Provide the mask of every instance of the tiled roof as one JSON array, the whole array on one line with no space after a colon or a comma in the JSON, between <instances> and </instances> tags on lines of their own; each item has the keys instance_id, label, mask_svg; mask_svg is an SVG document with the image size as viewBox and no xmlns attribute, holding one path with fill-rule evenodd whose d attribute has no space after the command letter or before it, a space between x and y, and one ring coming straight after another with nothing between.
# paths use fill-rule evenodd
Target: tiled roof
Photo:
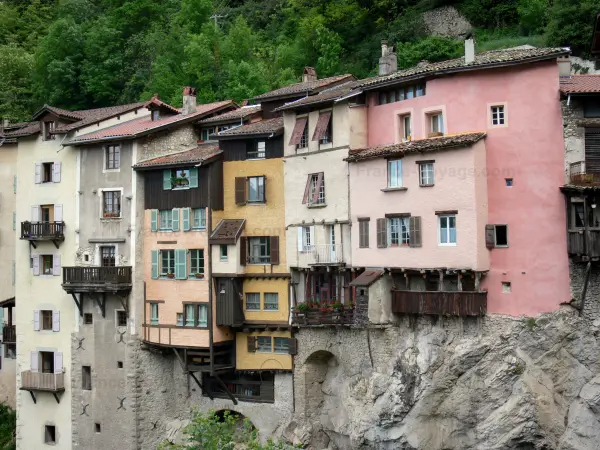
<instances>
[{"instance_id":1,"label":"tiled roof","mask_svg":"<svg viewBox=\"0 0 600 450\"><path fill-rule=\"evenodd\" d=\"M360 82L353 80L322 91L319 94L305 97L301 99L287 103L275 110L278 111L293 109L302 106L314 105L333 101L339 98L341 98L349 94Z\"/></svg>"},{"instance_id":2,"label":"tiled roof","mask_svg":"<svg viewBox=\"0 0 600 450\"><path fill-rule=\"evenodd\" d=\"M485 132L471 132L445 136L416 140L389 145L362 149L350 150L348 158L344 159L349 162L356 162L383 157L396 156L402 156L413 153L430 152L470 146L487 136Z\"/></svg>"},{"instance_id":3,"label":"tiled roof","mask_svg":"<svg viewBox=\"0 0 600 450\"><path fill-rule=\"evenodd\" d=\"M374 77L366 79L360 81L359 86L366 88L383 84L404 78L420 78L426 75L434 75L461 71L505 66L555 58L566 55L570 52L568 49L560 48L540 48L530 47L526 48L521 47L488 51L475 55L475 59L472 63L466 64L464 57L440 62L420 64L411 68L403 70L387 75Z\"/></svg>"},{"instance_id":4,"label":"tiled roof","mask_svg":"<svg viewBox=\"0 0 600 450\"><path fill-rule=\"evenodd\" d=\"M25 126L14 131L9 132L5 133L5 137L15 137L26 136L34 134L40 132L40 125L39 121L29 123Z\"/></svg>"},{"instance_id":5,"label":"tiled roof","mask_svg":"<svg viewBox=\"0 0 600 450\"><path fill-rule=\"evenodd\" d=\"M13 122L15 123L10 123L4 127L5 130L14 129L19 129L24 127L28 125L30 123L28 122Z\"/></svg>"},{"instance_id":6,"label":"tiled roof","mask_svg":"<svg viewBox=\"0 0 600 450\"><path fill-rule=\"evenodd\" d=\"M254 97L255 100L265 99L274 97L287 96L295 94L310 93L315 93L332 84L339 83L339 82L353 80L354 76L350 74L346 74L320 79L314 81L295 83Z\"/></svg>"},{"instance_id":7,"label":"tiled roof","mask_svg":"<svg viewBox=\"0 0 600 450\"><path fill-rule=\"evenodd\" d=\"M202 124L206 124L238 119L242 119L246 117L261 111L261 105L253 105L239 108L219 115L200 120L198 123Z\"/></svg>"},{"instance_id":8,"label":"tiled roof","mask_svg":"<svg viewBox=\"0 0 600 450\"><path fill-rule=\"evenodd\" d=\"M62 117L74 120L79 120L84 117L82 113L84 111L71 111L59 108L46 104L41 108L33 115L33 119L35 119L41 115L45 111L49 111L60 117Z\"/></svg>"},{"instance_id":9,"label":"tiled roof","mask_svg":"<svg viewBox=\"0 0 600 450\"><path fill-rule=\"evenodd\" d=\"M228 129L213 135L215 138L241 136L248 136L282 132L284 126L282 117L260 121L237 127Z\"/></svg>"},{"instance_id":10,"label":"tiled roof","mask_svg":"<svg viewBox=\"0 0 600 450\"><path fill-rule=\"evenodd\" d=\"M133 120L97 131L76 137L66 145L118 138L134 138L156 129L167 127L175 124L188 122L201 117L203 115L215 110L231 105L232 101L229 100L207 104L198 105L195 113L184 115L180 114L166 117L154 121L149 117L145 117Z\"/></svg>"},{"instance_id":11,"label":"tiled roof","mask_svg":"<svg viewBox=\"0 0 600 450\"><path fill-rule=\"evenodd\" d=\"M217 144L203 144L194 149L169 155L163 156L140 162L133 166L136 169L152 168L166 166L171 166L185 164L197 164L208 160L222 152Z\"/></svg>"},{"instance_id":12,"label":"tiled roof","mask_svg":"<svg viewBox=\"0 0 600 450\"><path fill-rule=\"evenodd\" d=\"M600 75L573 75L570 77L560 78L560 91L565 94L578 93L600 93Z\"/></svg>"},{"instance_id":13,"label":"tiled roof","mask_svg":"<svg viewBox=\"0 0 600 450\"><path fill-rule=\"evenodd\" d=\"M72 130L101 121L111 118L118 115L144 107L147 102L139 102L135 103L87 110L75 111L72 113L80 116L80 120L72 123L61 125L54 130L54 134L65 133Z\"/></svg>"},{"instance_id":14,"label":"tiled roof","mask_svg":"<svg viewBox=\"0 0 600 450\"><path fill-rule=\"evenodd\" d=\"M225 244L235 244L240 235L245 223L245 219L222 219L210 236L210 243Z\"/></svg>"},{"instance_id":15,"label":"tiled roof","mask_svg":"<svg viewBox=\"0 0 600 450\"><path fill-rule=\"evenodd\" d=\"M357 277L357 278L350 282L350 286L369 286L379 279L384 273L384 269L367 269Z\"/></svg>"}]
</instances>

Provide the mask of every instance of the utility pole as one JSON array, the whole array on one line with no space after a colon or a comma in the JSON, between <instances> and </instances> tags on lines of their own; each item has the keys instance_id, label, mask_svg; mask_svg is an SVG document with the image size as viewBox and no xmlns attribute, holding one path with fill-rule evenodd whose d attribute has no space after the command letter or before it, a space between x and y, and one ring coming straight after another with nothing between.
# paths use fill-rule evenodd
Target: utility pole
<instances>
[{"instance_id":1,"label":"utility pole","mask_svg":"<svg viewBox=\"0 0 600 450\"><path fill-rule=\"evenodd\" d=\"M227 15L221 15L216 13L212 15L211 14L210 19L214 20L215 25L215 29L218 25L218 19L227 17Z\"/></svg>"}]
</instances>

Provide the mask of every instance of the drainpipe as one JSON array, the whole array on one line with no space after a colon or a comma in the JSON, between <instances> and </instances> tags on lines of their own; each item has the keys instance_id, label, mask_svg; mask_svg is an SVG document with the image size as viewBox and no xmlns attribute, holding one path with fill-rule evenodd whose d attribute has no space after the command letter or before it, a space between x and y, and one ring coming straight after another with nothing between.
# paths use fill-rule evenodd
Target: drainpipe
<instances>
[{"instance_id":1,"label":"drainpipe","mask_svg":"<svg viewBox=\"0 0 600 450\"><path fill-rule=\"evenodd\" d=\"M570 106L571 95L569 93L567 101L567 106Z\"/></svg>"}]
</instances>

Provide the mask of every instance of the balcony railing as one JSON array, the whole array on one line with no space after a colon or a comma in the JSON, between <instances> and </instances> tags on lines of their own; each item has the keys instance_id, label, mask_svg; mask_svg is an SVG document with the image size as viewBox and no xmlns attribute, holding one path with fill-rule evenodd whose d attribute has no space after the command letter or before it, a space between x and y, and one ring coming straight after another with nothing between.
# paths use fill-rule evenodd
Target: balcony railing
<instances>
[{"instance_id":1,"label":"balcony railing","mask_svg":"<svg viewBox=\"0 0 600 450\"><path fill-rule=\"evenodd\" d=\"M600 173L593 172L588 174L586 168L586 163L583 161L575 163L571 163L569 169L569 184L575 185L592 186L600 186Z\"/></svg>"},{"instance_id":2,"label":"balcony railing","mask_svg":"<svg viewBox=\"0 0 600 450\"><path fill-rule=\"evenodd\" d=\"M487 292L445 291L410 291L392 290L392 312L403 314L443 315L460 316L480 316L486 314L487 308Z\"/></svg>"},{"instance_id":3,"label":"balcony railing","mask_svg":"<svg viewBox=\"0 0 600 450\"><path fill-rule=\"evenodd\" d=\"M302 326L338 325L352 325L354 322L354 309L342 309L338 311L330 309L324 310L326 309L314 308L316 309L298 310L293 310L292 321L295 325Z\"/></svg>"},{"instance_id":4,"label":"balcony railing","mask_svg":"<svg viewBox=\"0 0 600 450\"><path fill-rule=\"evenodd\" d=\"M337 264L344 264L343 246L340 244L320 244L318 245L305 246L302 251L299 251L298 258L300 266Z\"/></svg>"},{"instance_id":5,"label":"balcony railing","mask_svg":"<svg viewBox=\"0 0 600 450\"><path fill-rule=\"evenodd\" d=\"M50 373L34 372L29 370L21 372L21 390L30 390L54 392L64 391L65 388L64 383L64 373Z\"/></svg>"},{"instance_id":6,"label":"balcony railing","mask_svg":"<svg viewBox=\"0 0 600 450\"><path fill-rule=\"evenodd\" d=\"M65 226L64 222L30 222L26 221L21 223L21 239L33 241L38 240L64 240L64 230Z\"/></svg>"},{"instance_id":7,"label":"balcony railing","mask_svg":"<svg viewBox=\"0 0 600 450\"><path fill-rule=\"evenodd\" d=\"M63 267L63 289L68 292L83 292L94 291L98 292L109 291L130 290L132 283L132 267L128 266L104 267L95 267L90 266L86 267Z\"/></svg>"},{"instance_id":8,"label":"balcony railing","mask_svg":"<svg viewBox=\"0 0 600 450\"><path fill-rule=\"evenodd\" d=\"M2 333L2 337L3 343L15 343L16 341L16 326L14 325L5 325L3 328Z\"/></svg>"}]
</instances>

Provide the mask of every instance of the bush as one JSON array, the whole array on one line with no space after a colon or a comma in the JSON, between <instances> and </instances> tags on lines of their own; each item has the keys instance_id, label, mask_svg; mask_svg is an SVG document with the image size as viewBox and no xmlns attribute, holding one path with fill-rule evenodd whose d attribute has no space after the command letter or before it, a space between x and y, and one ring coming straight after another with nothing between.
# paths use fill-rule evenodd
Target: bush
<instances>
[{"instance_id":1,"label":"bush","mask_svg":"<svg viewBox=\"0 0 600 450\"><path fill-rule=\"evenodd\" d=\"M0 450L16 450L15 438L16 436L16 412L6 405L1 403L0 404Z\"/></svg>"}]
</instances>

